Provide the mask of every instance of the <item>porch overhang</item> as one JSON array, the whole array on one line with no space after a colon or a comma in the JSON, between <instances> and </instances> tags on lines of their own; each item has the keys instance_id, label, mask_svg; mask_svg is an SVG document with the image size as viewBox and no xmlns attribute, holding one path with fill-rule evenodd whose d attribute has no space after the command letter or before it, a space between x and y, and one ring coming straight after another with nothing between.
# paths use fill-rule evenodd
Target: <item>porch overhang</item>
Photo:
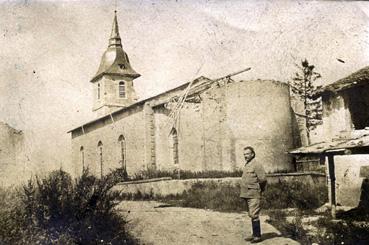
<instances>
[{"instance_id":1,"label":"porch overhang","mask_svg":"<svg viewBox=\"0 0 369 245\"><path fill-rule=\"evenodd\" d=\"M360 149L362 149L369 146L369 133L359 137L351 138L345 138L333 139L328 141L317 143L291 150L289 153L293 155L302 155L317 154L321 155L338 154L343 154L348 152L355 152L355 150L359 150L358 152L361 152Z\"/></svg>"}]
</instances>

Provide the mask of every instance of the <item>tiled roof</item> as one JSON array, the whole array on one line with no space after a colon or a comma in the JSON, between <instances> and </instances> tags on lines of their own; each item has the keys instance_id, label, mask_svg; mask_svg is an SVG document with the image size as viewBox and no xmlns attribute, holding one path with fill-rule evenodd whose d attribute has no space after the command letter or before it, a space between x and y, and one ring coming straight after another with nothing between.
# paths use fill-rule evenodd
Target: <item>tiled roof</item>
<instances>
[{"instance_id":1,"label":"tiled roof","mask_svg":"<svg viewBox=\"0 0 369 245\"><path fill-rule=\"evenodd\" d=\"M353 138L348 138L334 139L334 140L317 143L302 147L289 151L290 154L320 154L331 151L338 151L342 150L343 151L346 149L358 148L362 147L369 146L369 134L366 134L361 136Z\"/></svg>"},{"instance_id":2,"label":"tiled roof","mask_svg":"<svg viewBox=\"0 0 369 245\"><path fill-rule=\"evenodd\" d=\"M324 87L318 88L316 92L314 93L317 95L321 95L322 93L329 92L337 92L357 86L364 84L369 83L369 66L367 66L355 72L350 75Z\"/></svg>"}]
</instances>

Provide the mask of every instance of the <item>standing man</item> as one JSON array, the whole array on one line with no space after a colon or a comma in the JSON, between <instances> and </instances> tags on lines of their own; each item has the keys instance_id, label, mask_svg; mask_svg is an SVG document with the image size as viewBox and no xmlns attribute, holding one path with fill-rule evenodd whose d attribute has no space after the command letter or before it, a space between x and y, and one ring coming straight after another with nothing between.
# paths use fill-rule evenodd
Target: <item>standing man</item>
<instances>
[{"instance_id":1,"label":"standing man","mask_svg":"<svg viewBox=\"0 0 369 245\"><path fill-rule=\"evenodd\" d=\"M248 214L251 219L252 225L252 236L245 238L246 241L251 241L251 243L256 243L261 241L261 231L259 215L260 211L261 196L265 189L267 181L266 180L266 175L264 169L262 165L256 161L255 156L255 150L250 146L248 146L243 149L243 151L245 162L243 169L243 173L240 186L241 188L240 197L245 200L248 208Z\"/></svg>"}]
</instances>

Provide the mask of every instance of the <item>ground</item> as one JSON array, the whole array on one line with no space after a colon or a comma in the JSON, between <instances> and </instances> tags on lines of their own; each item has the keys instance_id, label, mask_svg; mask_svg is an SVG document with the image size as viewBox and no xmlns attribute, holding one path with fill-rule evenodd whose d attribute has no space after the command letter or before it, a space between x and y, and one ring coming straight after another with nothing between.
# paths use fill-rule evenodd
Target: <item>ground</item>
<instances>
[{"instance_id":1,"label":"ground","mask_svg":"<svg viewBox=\"0 0 369 245\"><path fill-rule=\"evenodd\" d=\"M226 213L200 209L173 207L169 207L162 203L151 201L123 201L118 207L125 216L129 222L129 228L134 236L139 239L141 244L165 245L166 244L191 245L189 244L213 245L220 244L224 245L249 244L242 239L251 232L251 225L248 217L246 213ZM280 244L286 245L299 244L298 242L281 236L278 230L266 222L267 216L261 216L261 222L263 237L263 242L259 244L269 244L273 245Z\"/></svg>"}]
</instances>

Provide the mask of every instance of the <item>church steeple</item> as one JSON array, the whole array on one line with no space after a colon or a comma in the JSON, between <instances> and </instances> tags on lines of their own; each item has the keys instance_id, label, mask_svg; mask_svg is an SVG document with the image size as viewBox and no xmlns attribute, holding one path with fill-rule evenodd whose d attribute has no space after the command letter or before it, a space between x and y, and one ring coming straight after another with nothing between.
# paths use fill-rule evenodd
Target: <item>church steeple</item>
<instances>
[{"instance_id":1,"label":"church steeple","mask_svg":"<svg viewBox=\"0 0 369 245\"><path fill-rule=\"evenodd\" d=\"M117 74L131 77L136 78L141 75L134 71L130 64L129 59L127 53L123 50L122 46L121 37L120 39L118 24L116 11L115 11L112 29L108 47L101 59L101 62L98 71L94 77L91 81L92 82L96 81L100 77L105 74Z\"/></svg>"},{"instance_id":2,"label":"church steeple","mask_svg":"<svg viewBox=\"0 0 369 245\"><path fill-rule=\"evenodd\" d=\"M111 34L110 36L107 50L103 54L99 68L95 76L90 80L94 84L95 94L94 105L93 110L99 112L99 114L104 114L115 109L128 106L136 101L136 97L132 81L140 76L131 66L127 53L123 49L122 43L119 31L117 16L117 12L115 10Z\"/></svg>"},{"instance_id":3,"label":"church steeple","mask_svg":"<svg viewBox=\"0 0 369 245\"><path fill-rule=\"evenodd\" d=\"M118 21L117 20L117 14L116 16L117 11L115 9L114 14L115 12L114 17L113 24L111 34L109 41L109 47L113 46L122 47L121 39L119 33Z\"/></svg>"}]
</instances>

